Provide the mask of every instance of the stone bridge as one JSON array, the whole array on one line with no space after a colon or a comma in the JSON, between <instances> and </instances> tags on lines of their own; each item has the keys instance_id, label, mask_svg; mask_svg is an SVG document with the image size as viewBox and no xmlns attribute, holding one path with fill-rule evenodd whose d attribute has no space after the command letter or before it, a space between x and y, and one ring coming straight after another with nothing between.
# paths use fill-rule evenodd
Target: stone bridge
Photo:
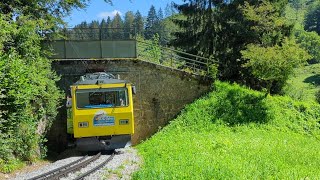
<instances>
[{"instance_id":1,"label":"stone bridge","mask_svg":"<svg viewBox=\"0 0 320 180\"><path fill-rule=\"evenodd\" d=\"M65 39L44 42L44 47L51 47L54 53L51 58L55 59L52 64L53 69L62 77L58 83L60 88L66 92L68 91L70 86L86 73L97 72L105 72L114 74L136 85L137 93L134 97L135 133L132 138L133 145L143 140L147 139L161 128L168 124L169 121L175 118L184 107L209 91L213 81L207 77L185 72L180 70L140 60L138 49L139 44L143 46L141 42L138 43L134 38L124 30L120 40L117 36L118 29L113 33L114 29L96 29L98 34L86 34L86 29L70 29L65 31ZM209 63L213 63L209 59L174 50L167 48L162 48L160 53L164 56L160 59L166 59L170 57L171 67L175 59L181 67L181 62L189 62L184 64L184 68L190 71L199 72L203 71L203 67L207 68L204 72L208 72ZM47 136L49 149L58 152L63 151L67 145L66 122L66 113L65 102L63 102L56 120L53 124ZM143 44L147 47L139 47L147 52L150 48L148 44ZM92 38L94 35L99 35L95 38Z\"/></svg>"},{"instance_id":2,"label":"stone bridge","mask_svg":"<svg viewBox=\"0 0 320 180\"><path fill-rule=\"evenodd\" d=\"M185 106L206 93L210 90L212 83L212 79L202 76L193 74L152 63L136 59L92 60L85 60L59 60L53 61L52 67L61 77L59 84L60 88L66 92L73 83L77 81L80 77L86 73L103 71L120 75L121 79L128 80L136 85L137 93L134 97L135 133L132 139L134 145L148 138L155 133L161 128L168 124L170 120L174 119ZM65 149L67 143L66 139L66 107L62 105L56 120L53 124L48 134L49 149L59 152Z\"/></svg>"}]
</instances>

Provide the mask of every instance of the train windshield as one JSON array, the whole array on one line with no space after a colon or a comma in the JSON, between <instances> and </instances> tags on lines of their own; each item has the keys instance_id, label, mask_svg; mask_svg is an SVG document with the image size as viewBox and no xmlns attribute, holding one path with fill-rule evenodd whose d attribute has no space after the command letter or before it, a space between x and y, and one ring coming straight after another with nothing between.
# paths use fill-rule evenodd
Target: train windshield
<instances>
[{"instance_id":1,"label":"train windshield","mask_svg":"<svg viewBox=\"0 0 320 180\"><path fill-rule=\"evenodd\" d=\"M76 91L76 99L77 107L80 108L102 108L117 107L121 107L128 106L128 100L127 89L125 88L109 88L107 89L81 89Z\"/></svg>"}]
</instances>

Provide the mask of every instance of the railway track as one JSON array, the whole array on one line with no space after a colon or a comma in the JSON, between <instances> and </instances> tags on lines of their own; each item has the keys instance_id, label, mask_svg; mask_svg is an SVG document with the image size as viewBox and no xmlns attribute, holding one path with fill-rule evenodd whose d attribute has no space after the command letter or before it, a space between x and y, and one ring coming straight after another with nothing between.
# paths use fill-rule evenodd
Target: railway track
<instances>
[{"instance_id":1,"label":"railway track","mask_svg":"<svg viewBox=\"0 0 320 180\"><path fill-rule=\"evenodd\" d=\"M88 159L85 158L89 157L87 155L79 159L68 164L58 168L45 173L34 177L29 179L30 180L44 180L42 179L51 180L56 180L62 178L60 177L65 177L70 173L76 172L90 164L90 163L95 161L100 158L101 154L102 153L99 153L95 155ZM90 170L86 172L75 178L76 180L80 180L98 170L111 160L112 160L115 155L115 153L111 153L113 154L101 163Z\"/></svg>"}]
</instances>

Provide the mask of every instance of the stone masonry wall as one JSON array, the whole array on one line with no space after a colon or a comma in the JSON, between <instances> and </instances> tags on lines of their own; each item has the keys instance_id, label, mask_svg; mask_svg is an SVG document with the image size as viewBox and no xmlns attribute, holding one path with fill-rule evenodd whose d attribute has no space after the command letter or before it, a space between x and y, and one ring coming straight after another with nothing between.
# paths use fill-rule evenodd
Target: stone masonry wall
<instances>
[{"instance_id":1,"label":"stone masonry wall","mask_svg":"<svg viewBox=\"0 0 320 180\"><path fill-rule=\"evenodd\" d=\"M134 104L135 128L135 133L132 138L133 144L136 144L152 135L167 124L171 120L176 117L186 104L189 104L210 90L211 84L211 79L195 75L147 62L138 60L90 60L86 61L55 61L52 66L61 77L59 84L60 88L66 91L69 89L70 85L77 81L81 76L88 72L97 72L102 71L109 72L113 74L119 74L121 79L128 80L136 85L137 93L133 98ZM56 151L62 151L66 144L66 111L63 105L59 112L57 119L54 123L48 135L49 145Z\"/></svg>"}]
</instances>

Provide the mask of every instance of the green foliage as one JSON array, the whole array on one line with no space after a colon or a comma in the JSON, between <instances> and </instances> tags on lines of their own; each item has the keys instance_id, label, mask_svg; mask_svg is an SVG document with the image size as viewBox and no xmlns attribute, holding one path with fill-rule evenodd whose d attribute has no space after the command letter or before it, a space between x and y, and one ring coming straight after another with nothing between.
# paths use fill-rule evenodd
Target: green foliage
<instances>
[{"instance_id":1,"label":"green foliage","mask_svg":"<svg viewBox=\"0 0 320 180\"><path fill-rule=\"evenodd\" d=\"M316 100L319 104L320 102L320 90L318 90L315 94Z\"/></svg>"},{"instance_id":2,"label":"green foliage","mask_svg":"<svg viewBox=\"0 0 320 180\"><path fill-rule=\"evenodd\" d=\"M138 36L139 34L141 37L144 33L144 22L141 14L138 10L135 14L134 19L134 24L136 28L136 32Z\"/></svg>"},{"instance_id":3,"label":"green foliage","mask_svg":"<svg viewBox=\"0 0 320 180\"><path fill-rule=\"evenodd\" d=\"M318 33L320 36L320 26L319 21L320 23L320 2L318 1L314 1L314 3L310 6L306 15L305 22L305 29L308 31L314 31Z\"/></svg>"},{"instance_id":4,"label":"green foliage","mask_svg":"<svg viewBox=\"0 0 320 180\"><path fill-rule=\"evenodd\" d=\"M17 159L10 159L10 161L5 161L1 159L0 160L0 172L7 173L9 173L17 169L21 168L25 165L21 160Z\"/></svg>"},{"instance_id":5,"label":"green foliage","mask_svg":"<svg viewBox=\"0 0 320 180\"><path fill-rule=\"evenodd\" d=\"M306 51L299 47L293 40L289 41L290 40L285 40L281 46L276 45L271 47L262 47L258 45L251 45L253 44L247 46L247 50L241 51L243 58L250 60L243 66L250 68L253 75L258 78L267 82L267 87L270 93L273 83L277 82L279 87L283 87L285 83L289 77L289 75L293 73L294 68L300 66L306 62L310 57Z\"/></svg>"},{"instance_id":6,"label":"green foliage","mask_svg":"<svg viewBox=\"0 0 320 180\"><path fill-rule=\"evenodd\" d=\"M182 15L186 18L179 18L172 20L177 24L181 30L175 33L175 39L173 39L171 43L175 46L183 49L187 52L192 54L204 56L209 57L207 56L213 55L214 50L214 46L216 45L215 41L218 37L215 37L215 28L217 24L216 18L214 15L214 7L220 7L220 3L216 1L210 0L202 0L198 1L192 0L188 0L187 2L181 5L175 5L181 15Z\"/></svg>"},{"instance_id":7,"label":"green foliage","mask_svg":"<svg viewBox=\"0 0 320 180\"><path fill-rule=\"evenodd\" d=\"M296 33L297 41L301 46L303 48L312 56L312 60L309 62L314 63L319 63L320 61L320 36L315 32L297 31Z\"/></svg>"},{"instance_id":8,"label":"green foliage","mask_svg":"<svg viewBox=\"0 0 320 180\"><path fill-rule=\"evenodd\" d=\"M212 56L215 60L219 61L219 79L241 82L255 88L263 88L264 83L251 74L246 67L242 66L247 62L242 56L241 51L245 50L248 44L252 44L263 47L270 47L283 44L283 40L291 35L293 25L289 24L283 16L288 0L280 0L274 1L270 0L256 1L237 0L231 1L226 1L202 0L198 1L194 0L189 0L181 5L175 5L184 18L173 20L182 29L175 34L175 38L172 42L173 45L183 49L184 51L206 57Z\"/></svg>"},{"instance_id":9,"label":"green foliage","mask_svg":"<svg viewBox=\"0 0 320 180\"><path fill-rule=\"evenodd\" d=\"M0 161L5 163L0 168L5 171L14 169L10 167L10 162L16 162L15 160L33 161L37 158L41 156L44 148L43 144L45 132L50 126L56 115L56 110L61 96L59 91L55 84L58 79L55 73L51 71L51 62L46 58L43 50L40 45L42 37L37 32L48 27L44 20L33 20L28 17L22 16L16 21L9 21L6 16L0 15L0 23L2 28L0 30L1 37L0 44L0 88L1 92L0 101L1 112L0 119L0 142L1 146ZM41 124L45 124L41 129Z\"/></svg>"},{"instance_id":10,"label":"green foliage","mask_svg":"<svg viewBox=\"0 0 320 180\"><path fill-rule=\"evenodd\" d=\"M209 75L214 79L216 79L218 75L218 65L217 64L213 64L209 66Z\"/></svg>"},{"instance_id":11,"label":"green foliage","mask_svg":"<svg viewBox=\"0 0 320 180\"><path fill-rule=\"evenodd\" d=\"M231 85L226 83L216 82L214 86L215 90L204 97L187 106L178 117L167 126L151 138L137 147L144 160L144 164L141 170L134 174L133 179L274 179L301 179L306 178L315 179L320 176L318 169L320 162L319 142L320 132L319 128L320 110L320 105L313 103L306 103L295 101L287 97L275 96L265 96L265 94L235 85Z\"/></svg>"},{"instance_id":12,"label":"green foliage","mask_svg":"<svg viewBox=\"0 0 320 180\"><path fill-rule=\"evenodd\" d=\"M125 30L125 35L123 36L128 37L132 37L133 34L134 36L134 15L132 11L128 11L125 15L124 21L124 25L122 26L125 28L124 32Z\"/></svg>"},{"instance_id":13,"label":"green foliage","mask_svg":"<svg viewBox=\"0 0 320 180\"><path fill-rule=\"evenodd\" d=\"M152 5L149 10L148 13L148 15L146 19L145 28L145 33L144 37L147 39L149 39L153 38L154 34L158 31L157 30L156 28L160 27L157 25L159 25L159 21L156 11L155 7Z\"/></svg>"},{"instance_id":14,"label":"green foliage","mask_svg":"<svg viewBox=\"0 0 320 180\"><path fill-rule=\"evenodd\" d=\"M286 21L285 17L280 16L280 12L277 10L275 5L268 1L264 0L262 3L257 6L251 5L246 1L245 4L241 9L244 15L245 19L252 23L250 27L252 31L253 35L258 41L252 42L255 44L259 44L264 47L269 46L273 46L281 43L285 37L289 35L291 27Z\"/></svg>"},{"instance_id":15,"label":"green foliage","mask_svg":"<svg viewBox=\"0 0 320 180\"><path fill-rule=\"evenodd\" d=\"M294 70L294 74L292 74L287 82L285 87L283 89L282 94L284 94L296 100L305 101L311 101L315 102L316 101L315 96L316 92L319 90L320 80L320 74L319 76L320 68L320 64L310 64L312 65L308 65L297 68Z\"/></svg>"},{"instance_id":16,"label":"green foliage","mask_svg":"<svg viewBox=\"0 0 320 180\"><path fill-rule=\"evenodd\" d=\"M155 34L152 39L153 40L144 40L141 36L137 37L137 40L145 46L137 46L139 47L138 52L138 56L140 59L155 63L160 64L161 58L161 51L159 41L159 35L157 34Z\"/></svg>"}]
</instances>

